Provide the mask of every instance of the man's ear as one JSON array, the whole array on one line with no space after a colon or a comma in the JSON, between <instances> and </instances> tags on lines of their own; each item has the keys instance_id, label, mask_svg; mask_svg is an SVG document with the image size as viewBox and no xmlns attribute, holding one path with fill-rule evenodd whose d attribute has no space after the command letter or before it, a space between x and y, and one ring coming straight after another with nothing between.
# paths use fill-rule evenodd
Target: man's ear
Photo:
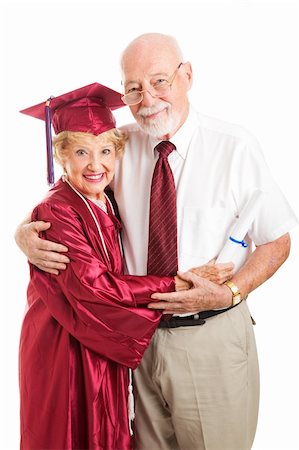
<instances>
[{"instance_id":1,"label":"man's ear","mask_svg":"<svg viewBox=\"0 0 299 450\"><path fill-rule=\"evenodd\" d=\"M193 76L192 67L190 62L185 62L183 66L184 73L188 84L188 91L192 86L193 80Z\"/></svg>"}]
</instances>

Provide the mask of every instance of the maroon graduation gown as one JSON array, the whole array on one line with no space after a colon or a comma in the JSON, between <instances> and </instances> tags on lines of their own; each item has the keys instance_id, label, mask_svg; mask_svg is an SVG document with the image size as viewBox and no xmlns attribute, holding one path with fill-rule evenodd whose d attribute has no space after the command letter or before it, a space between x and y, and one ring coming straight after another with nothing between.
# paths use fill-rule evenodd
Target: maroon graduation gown
<instances>
[{"instance_id":1,"label":"maroon graduation gown","mask_svg":"<svg viewBox=\"0 0 299 450\"><path fill-rule=\"evenodd\" d=\"M127 404L128 392L128 368L136 368L158 324L161 314L146 308L152 293L157 291L166 292L174 289L174 278L168 277L122 275L122 260L118 240L118 220L112 215L107 215L97 206L88 200L89 205L101 229L109 258L105 253L96 224L83 200L68 185L60 180L49 192L45 200L36 207L33 213L33 220L51 221L51 228L42 234L46 238L67 245L71 262L58 276L45 273L30 265L30 282L28 288L28 308L23 322L20 341L20 357L21 449L57 449L124 450L131 449L131 441L129 432Z\"/></svg>"}]
</instances>

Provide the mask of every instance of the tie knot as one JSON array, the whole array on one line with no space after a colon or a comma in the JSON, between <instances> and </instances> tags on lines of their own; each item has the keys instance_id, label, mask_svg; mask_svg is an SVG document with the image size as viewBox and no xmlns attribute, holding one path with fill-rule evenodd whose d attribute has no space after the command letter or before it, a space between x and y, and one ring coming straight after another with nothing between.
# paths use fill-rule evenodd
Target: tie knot
<instances>
[{"instance_id":1,"label":"tie knot","mask_svg":"<svg viewBox=\"0 0 299 450\"><path fill-rule=\"evenodd\" d=\"M163 157L168 157L168 156L172 151L176 149L175 145L169 141L161 141L155 148L160 154Z\"/></svg>"}]
</instances>

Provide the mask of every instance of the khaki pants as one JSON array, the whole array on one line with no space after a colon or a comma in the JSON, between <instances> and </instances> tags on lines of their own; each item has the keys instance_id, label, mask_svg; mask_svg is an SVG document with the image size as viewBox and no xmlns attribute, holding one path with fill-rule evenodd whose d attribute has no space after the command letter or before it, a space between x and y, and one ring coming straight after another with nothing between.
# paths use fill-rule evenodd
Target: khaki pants
<instances>
[{"instance_id":1,"label":"khaki pants","mask_svg":"<svg viewBox=\"0 0 299 450\"><path fill-rule=\"evenodd\" d=\"M251 448L256 430L259 395L259 375L256 348L251 319L246 302L245 301L229 311L207 319L203 326L183 327L157 330L140 366L134 373L136 408L135 430L136 450L203 450L243 450Z\"/></svg>"}]
</instances>

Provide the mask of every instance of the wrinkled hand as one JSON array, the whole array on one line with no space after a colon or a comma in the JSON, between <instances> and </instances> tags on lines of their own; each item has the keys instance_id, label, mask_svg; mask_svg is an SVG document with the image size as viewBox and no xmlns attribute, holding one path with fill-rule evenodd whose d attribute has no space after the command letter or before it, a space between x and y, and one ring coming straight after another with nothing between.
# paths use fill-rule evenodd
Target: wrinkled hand
<instances>
[{"instance_id":1,"label":"wrinkled hand","mask_svg":"<svg viewBox=\"0 0 299 450\"><path fill-rule=\"evenodd\" d=\"M65 255L59 253L63 252L67 252L68 248L63 245L39 238L39 233L50 228L51 224L43 221L38 221L34 222L21 224L18 228L15 234L15 239L19 247L25 254L30 262L43 271L54 274L59 274L59 271L65 269L67 263L71 260Z\"/></svg>"},{"instance_id":2,"label":"wrinkled hand","mask_svg":"<svg viewBox=\"0 0 299 450\"><path fill-rule=\"evenodd\" d=\"M225 285L220 285L198 276L192 272L187 272L183 273L179 272L178 275L184 280L194 285L191 289L184 291L165 293L155 293L150 297L159 301L153 302L148 305L149 308L163 310L163 314L179 314L188 313L193 314L199 311L203 311L220 308L226 308L230 306L232 301L232 297L230 289Z\"/></svg>"},{"instance_id":3,"label":"wrinkled hand","mask_svg":"<svg viewBox=\"0 0 299 450\"><path fill-rule=\"evenodd\" d=\"M178 275L177 275L173 278L175 278L175 290L178 291L184 291L189 289L193 286L192 285L190 282L183 279Z\"/></svg>"},{"instance_id":4,"label":"wrinkled hand","mask_svg":"<svg viewBox=\"0 0 299 450\"><path fill-rule=\"evenodd\" d=\"M206 264L195 268L190 269L189 271L194 273L199 276L207 279L218 284L222 284L226 281L232 278L233 274L234 265L232 262L215 264L215 258Z\"/></svg>"}]
</instances>

